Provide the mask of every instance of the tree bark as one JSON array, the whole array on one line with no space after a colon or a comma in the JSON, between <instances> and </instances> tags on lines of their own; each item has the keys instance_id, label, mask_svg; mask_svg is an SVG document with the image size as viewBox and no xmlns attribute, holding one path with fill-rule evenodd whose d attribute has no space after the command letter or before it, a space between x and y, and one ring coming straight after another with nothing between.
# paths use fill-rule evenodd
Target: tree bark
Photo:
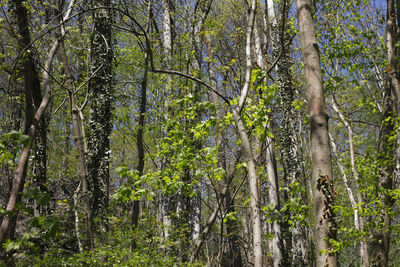
<instances>
[{"instance_id":1,"label":"tree bark","mask_svg":"<svg viewBox=\"0 0 400 267\"><path fill-rule=\"evenodd\" d=\"M112 37L111 28L112 24L111 11L108 7L111 7L111 0L94 0L92 6L96 8L93 15L94 19L94 30L90 46L91 71L93 75L89 82L90 102L90 115L88 125L88 150L86 155L87 161L87 165L89 189L92 195L91 202L91 209L93 219L100 216L100 222L101 230L105 230L106 223L104 217L107 211L109 194L109 177L110 147L109 137L112 129L112 111L114 99L114 95L112 65Z\"/></svg>"},{"instance_id":2,"label":"tree bark","mask_svg":"<svg viewBox=\"0 0 400 267\"><path fill-rule=\"evenodd\" d=\"M0 229L0 244L3 244L6 238L12 234L8 232L10 228L10 223L15 217L17 212L15 209L16 204L21 200L21 196L20 192L23 191L28 163L28 160L34 138L37 130L39 126L39 122L50 100L51 95L50 94L49 76L47 73L48 72L55 53L58 47L58 41L56 41L50 51L44 67L46 74L45 73L43 78L46 90L41 103L33 118L31 126L29 128L27 133L30 139L29 144L24 147L20 158L18 163L14 180L9 200L7 206L6 210L8 213L8 215L4 216Z\"/></svg>"},{"instance_id":3,"label":"tree bark","mask_svg":"<svg viewBox=\"0 0 400 267\"><path fill-rule=\"evenodd\" d=\"M162 6L163 18L162 22L163 28L163 47L165 58L165 65L167 69L171 69L172 59L172 24L170 6L170 0L162 0ZM165 242L169 237L169 230L172 224L169 214L170 204L170 199L161 192L160 195L160 202L161 216L163 224L163 230ZM166 84L165 93L173 89L170 85L171 81L171 77L167 75L166 80ZM168 101L165 105L168 106ZM167 111L166 116L169 116ZM168 117L166 118L168 121Z\"/></svg>"},{"instance_id":4,"label":"tree bark","mask_svg":"<svg viewBox=\"0 0 400 267\"><path fill-rule=\"evenodd\" d=\"M312 171L314 202L314 207L316 262L316 266L328 266L332 267L337 266L337 257L333 250L331 239L336 240L336 234L334 229L335 223L332 207L335 195L333 183L331 160L328 131L328 115L326 110L324 93L322 79L319 50L312 16L311 3L309 0L297 0L297 12L301 45L301 50L304 64L310 117L310 128Z\"/></svg>"},{"instance_id":5,"label":"tree bark","mask_svg":"<svg viewBox=\"0 0 400 267\"><path fill-rule=\"evenodd\" d=\"M252 68L251 55L251 44L254 27L256 5L256 1L252 0L250 4L247 29L246 34L246 73L244 82L239 99L238 105L231 107L236 126L241 142L242 147L244 152L247 164L247 172L250 190L250 208L252 229L253 247L253 263L255 267L259 267L263 266L262 243L262 229L260 215L259 178L257 174L255 161L246 128L241 117L241 112L244 107L247 97L250 85L250 81Z\"/></svg>"},{"instance_id":6,"label":"tree bark","mask_svg":"<svg viewBox=\"0 0 400 267\"><path fill-rule=\"evenodd\" d=\"M387 72L394 90L396 97L397 102L397 106L400 107L400 82L398 76L398 71L396 59L395 42L396 42L395 38L396 34L396 13L394 0L387 0L387 12L386 35L386 41L387 57L388 63Z\"/></svg>"},{"instance_id":7,"label":"tree bark","mask_svg":"<svg viewBox=\"0 0 400 267\"><path fill-rule=\"evenodd\" d=\"M240 249L238 242L237 229L236 222L232 220L228 220L226 224L227 237L229 256L222 255L223 265L228 266L241 267L243 264ZM226 139L221 131L220 127L216 127L215 145L218 149L218 167L224 169L228 175L228 171L226 161ZM231 198L230 191L230 180L227 174L220 182L222 202L223 202L223 207L226 213L235 212L234 203ZM209 71L210 83L213 88L218 89L218 85L214 61L210 59L209 64ZM214 91L210 91L210 98L216 109L216 120L219 121L222 119L221 109L219 108L220 102L218 99L218 95ZM207 56L211 59L213 58L213 54L209 36L206 32L204 36L207 52Z\"/></svg>"}]
</instances>

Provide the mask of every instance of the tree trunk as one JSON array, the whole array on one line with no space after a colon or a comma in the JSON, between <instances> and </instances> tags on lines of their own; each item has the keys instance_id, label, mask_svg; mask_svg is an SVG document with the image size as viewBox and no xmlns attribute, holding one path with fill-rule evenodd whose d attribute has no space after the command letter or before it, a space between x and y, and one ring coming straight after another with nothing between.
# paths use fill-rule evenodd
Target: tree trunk
<instances>
[{"instance_id":1,"label":"tree trunk","mask_svg":"<svg viewBox=\"0 0 400 267\"><path fill-rule=\"evenodd\" d=\"M163 28L163 47L165 58L165 67L170 70L172 61L172 28L171 30L172 25L170 7L170 0L162 0L162 6L163 18L162 22ZM166 242L169 237L169 230L172 224L169 216L170 206L170 199L161 192L160 195L160 202L161 216L163 224L163 228L164 238ZM165 92L172 90L171 85L170 87L171 77L167 75L166 80L166 87ZM166 116L168 116L168 112L166 112ZM168 118L165 119L168 120Z\"/></svg>"},{"instance_id":2,"label":"tree trunk","mask_svg":"<svg viewBox=\"0 0 400 267\"><path fill-rule=\"evenodd\" d=\"M13 234L8 231L14 227L10 223L16 219L17 212L15 209L16 204L20 201L21 197L20 191L21 193L23 191L28 163L29 156L31 149L32 143L36 134L36 132L39 126L39 122L50 100L51 95L50 76L50 67L51 65L59 45L59 40L57 40L51 48L44 64L43 76L43 86L45 90L42 100L34 116L27 133L30 139L29 144L24 147L16 169L15 177L6 209L9 215L4 216L0 227L0 245L4 243L5 239ZM68 19L71 13L74 1L71 1L69 8L64 17L64 21ZM59 38L63 38L65 33Z\"/></svg>"},{"instance_id":3,"label":"tree trunk","mask_svg":"<svg viewBox=\"0 0 400 267\"><path fill-rule=\"evenodd\" d=\"M35 112L39 106L42 99L39 76L38 75L33 58L33 54L29 48L31 44L31 36L28 19L28 12L25 6L21 0L17 0L15 3L15 12L17 16L17 22L19 33L21 37L20 42L21 46L21 50L27 49L27 50L23 59L25 96L25 108L26 112L25 131L25 135L27 132L32 123ZM46 116L42 116L39 123L36 136L32 145L34 156L32 160L33 184L36 187L42 192L47 192L46 183L46 164L47 160L46 147ZM38 217L40 208L35 204L34 210L36 215Z\"/></svg>"},{"instance_id":4,"label":"tree trunk","mask_svg":"<svg viewBox=\"0 0 400 267\"><path fill-rule=\"evenodd\" d=\"M250 4L247 29L246 34L246 71L245 78L239 99L238 105L231 107L236 126L241 142L247 164L247 172L250 190L250 209L252 229L253 249L253 263L255 267L259 267L263 266L262 243L262 230L260 214L259 178L257 174L255 161L247 131L241 117L241 111L243 110L249 90L252 67L251 56L251 42L254 26L256 5L256 1L252 0Z\"/></svg>"},{"instance_id":5,"label":"tree trunk","mask_svg":"<svg viewBox=\"0 0 400 267\"><path fill-rule=\"evenodd\" d=\"M310 128L312 171L314 202L314 207L316 262L316 266L328 266L332 267L337 266L337 257L333 250L331 239L336 240L334 215L332 210L335 194L333 186L333 182L331 160L328 131L328 115L326 110L321 71L319 50L312 16L311 3L309 0L297 0L297 12L301 45L301 50L304 64L310 117Z\"/></svg>"},{"instance_id":6,"label":"tree trunk","mask_svg":"<svg viewBox=\"0 0 400 267\"><path fill-rule=\"evenodd\" d=\"M90 53L92 77L89 82L90 102L90 115L88 125L88 141L87 164L89 189L92 195L91 204L92 218L100 217L101 230L105 230L105 214L108 206L109 184L109 173L110 149L109 137L112 129L112 111L114 99L114 95L112 65L112 39L111 28L112 24L111 11L107 8L111 6L111 0L93 0L93 8L102 7L106 7L95 9L93 16L94 18L94 31L92 36Z\"/></svg>"},{"instance_id":7,"label":"tree trunk","mask_svg":"<svg viewBox=\"0 0 400 267\"><path fill-rule=\"evenodd\" d=\"M29 144L24 147L20 158L17 167L15 177L12 188L9 200L7 206L6 211L9 212L7 216L4 216L0 229L0 244L2 244L8 236L12 235L12 233L9 233L9 229L13 227L10 222L14 220L17 212L15 209L16 204L21 200L21 196L20 192L23 191L28 163L29 156L31 149L32 143L34 139L36 132L39 126L39 122L50 100L50 96L49 75L46 73L48 72L55 53L58 47L58 41L57 40L50 51L44 67L45 73L43 78L46 90L41 103L35 115L31 125L27 133L30 139Z\"/></svg>"},{"instance_id":8,"label":"tree trunk","mask_svg":"<svg viewBox=\"0 0 400 267\"><path fill-rule=\"evenodd\" d=\"M228 220L226 223L228 250L228 255L222 255L223 265L228 266L240 267L243 266L240 248L237 242L239 238L237 234L237 228L235 220ZM215 145L218 149L218 167L224 169L228 175L228 171L226 161L226 139L221 131L220 127L216 127ZM226 213L235 212L234 204L230 194L230 180L227 174L220 182L221 191L221 195L224 209ZM210 59L209 64L209 71L210 83L212 87L218 90L218 85L214 61ZM216 109L216 120L219 121L222 119L221 110L219 107L220 103L218 96L215 91L210 91L210 98ZM204 33L204 39L207 51L207 55L209 58L213 58L213 53L208 34Z\"/></svg>"},{"instance_id":9,"label":"tree trunk","mask_svg":"<svg viewBox=\"0 0 400 267\"><path fill-rule=\"evenodd\" d=\"M279 185L278 180L277 167L275 155L274 151L275 149L275 142L266 134L266 142L267 146L265 154L266 162L265 160L266 165L268 184L268 197L269 203L277 212L280 208ZM282 262L283 250L283 246L281 228L281 221L274 220L270 226L274 237L269 240L269 249L272 253L272 258L273 266L277 267L281 266ZM266 61L266 54L263 53L267 52L263 49L262 50L261 39L262 39L256 27L255 27L254 31L256 36L255 37L255 42L257 63L260 67L262 69L266 71L267 67L265 63ZM268 8L272 8L271 14L269 14L268 18L274 27L275 17L273 10L273 4L272 6L268 6ZM269 21L265 21L266 26L266 29ZM272 127L269 123L268 128ZM266 36L268 33L266 31Z\"/></svg>"},{"instance_id":10,"label":"tree trunk","mask_svg":"<svg viewBox=\"0 0 400 267\"><path fill-rule=\"evenodd\" d=\"M400 107L400 82L398 78L398 71L396 59L395 43L396 33L396 13L394 0L387 0L387 12L386 35L386 41L387 57L388 63L387 72L389 77L391 81L391 85L393 86L396 97L397 102L397 106Z\"/></svg>"},{"instance_id":11,"label":"tree trunk","mask_svg":"<svg viewBox=\"0 0 400 267\"><path fill-rule=\"evenodd\" d=\"M144 147L143 136L145 121L145 117L147 101L147 93L148 71L149 62L148 51L151 48L146 46L146 50L144 56L144 61L145 67L142 79L141 86L141 94L139 111L139 115L138 128L136 138L136 142L138 153L138 161L137 170L139 177L143 175L144 166L145 162L145 156ZM132 229L137 228L139 219L140 201L136 200L131 204L133 205L132 209L131 222ZM150 19L151 1L148 1L148 16L146 32L148 32L150 23ZM136 249L137 245L134 238L132 241L132 249Z\"/></svg>"},{"instance_id":12,"label":"tree trunk","mask_svg":"<svg viewBox=\"0 0 400 267\"><path fill-rule=\"evenodd\" d=\"M388 265L388 259L390 240L390 230L391 222L390 211L394 202L387 192L393 188L394 157L393 144L390 138L392 136L394 127L393 118L393 109L392 91L395 94L398 107L400 103L400 83L398 77L397 66L395 56L395 34L396 14L393 0L387 0L387 13L386 36L386 43L388 63L387 71L390 79L390 85L385 87L383 111L383 118L380 130L380 134L378 150L378 160L381 165L379 176L377 183L377 198L381 201L382 209L380 216L378 217L379 223L383 225L374 230L373 234L373 238L370 244L370 265L384 267Z\"/></svg>"},{"instance_id":13,"label":"tree trunk","mask_svg":"<svg viewBox=\"0 0 400 267\"><path fill-rule=\"evenodd\" d=\"M385 96L383 108L384 112L381 127L380 127L378 151L378 164L380 164L380 168L376 185L377 189L377 198L381 204L381 212L377 219L378 221L377 228L373 230L373 237L370 243L370 254L369 258L371 266L385 267L388 266L389 257L389 251L391 227L391 217L390 212L393 204L393 200L390 196L390 191L393 185L394 160L393 141L392 137L394 128L393 115L392 84L385 89Z\"/></svg>"},{"instance_id":14,"label":"tree trunk","mask_svg":"<svg viewBox=\"0 0 400 267\"><path fill-rule=\"evenodd\" d=\"M79 174L81 186L82 202L84 213L86 230L88 247L91 252L95 251L94 250L94 240L92 228L91 212L90 208L89 197L89 191L87 179L87 172L85 160L85 154L84 147L82 142L82 138L79 127L79 112L76 106L75 101L75 95L74 91L75 89L72 82L72 75L69 66L68 60L65 49L63 40L61 40L59 46L60 57L62 61L66 80L70 103L70 107L72 119L73 136L74 142L78 151L78 156Z\"/></svg>"},{"instance_id":15,"label":"tree trunk","mask_svg":"<svg viewBox=\"0 0 400 267\"><path fill-rule=\"evenodd\" d=\"M354 133L352 128L350 124L346 119L343 113L339 109L333 98L332 101L332 106L334 110L338 115L341 121L348 131L349 141L349 147L351 166L352 171L356 187L358 204L363 206L364 200L359 185L358 180L359 182L359 176L356 168L355 157L355 152L353 138ZM360 240L360 254L362 266L368 266L369 262L368 255L368 245L364 240ZM359 215L359 210L361 207L357 207L352 204L355 215L355 219L354 220L356 229L360 231L364 231L365 219ZM350 189L348 184L345 181L346 186ZM337 152L334 152L337 158L338 158ZM342 176L345 177L345 176L342 170ZM331 143L334 144L332 138L331 139Z\"/></svg>"}]
</instances>

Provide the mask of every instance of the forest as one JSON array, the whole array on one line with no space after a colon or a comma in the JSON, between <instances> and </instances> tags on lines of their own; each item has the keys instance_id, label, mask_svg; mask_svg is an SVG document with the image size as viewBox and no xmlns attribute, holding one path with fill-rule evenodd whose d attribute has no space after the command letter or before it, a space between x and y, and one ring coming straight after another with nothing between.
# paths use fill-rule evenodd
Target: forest
<instances>
[{"instance_id":1,"label":"forest","mask_svg":"<svg viewBox=\"0 0 400 267\"><path fill-rule=\"evenodd\" d=\"M0 266L274 266L306 266L325 267L348 266L400 266L400 0L140 0L1 0L0 13Z\"/></svg>"}]
</instances>

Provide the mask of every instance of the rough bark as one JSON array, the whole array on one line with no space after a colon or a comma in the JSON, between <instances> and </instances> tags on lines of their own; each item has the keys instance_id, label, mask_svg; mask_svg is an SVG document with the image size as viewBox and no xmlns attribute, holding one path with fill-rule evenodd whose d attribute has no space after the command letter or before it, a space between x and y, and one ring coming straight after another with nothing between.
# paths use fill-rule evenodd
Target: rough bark
<instances>
[{"instance_id":1,"label":"rough bark","mask_svg":"<svg viewBox=\"0 0 400 267\"><path fill-rule=\"evenodd\" d=\"M317 266L328 266L332 267L337 266L337 257L333 250L333 246L329 239L336 239L336 234L334 229L335 223L332 207L335 195L333 183L331 160L328 130L328 115L326 110L324 93L322 79L319 50L312 16L311 3L309 0L297 0L297 12L301 45L301 50L304 64L310 117L310 128L312 172L314 203L315 241L315 246L316 250L315 254Z\"/></svg>"},{"instance_id":2,"label":"rough bark","mask_svg":"<svg viewBox=\"0 0 400 267\"><path fill-rule=\"evenodd\" d=\"M112 42L111 27L112 23L111 12L109 8L99 8L102 7L111 7L111 0L96 0L91 2L95 10L93 15L94 19L94 31L92 35L90 54L90 59L91 71L93 75L89 82L90 103L90 115L88 125L88 144L87 159L88 181L92 197L91 202L92 217L95 218L98 216L102 217L101 222L102 230L104 230L104 216L107 210L109 193L109 173L110 149L109 137L112 129L112 111L114 99L112 64Z\"/></svg>"}]
</instances>

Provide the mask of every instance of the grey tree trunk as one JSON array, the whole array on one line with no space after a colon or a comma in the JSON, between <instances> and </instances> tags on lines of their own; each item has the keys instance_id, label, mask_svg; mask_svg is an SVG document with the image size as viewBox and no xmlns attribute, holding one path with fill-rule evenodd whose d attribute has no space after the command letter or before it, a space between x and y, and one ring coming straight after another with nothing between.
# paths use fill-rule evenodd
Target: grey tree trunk
<instances>
[{"instance_id":1,"label":"grey tree trunk","mask_svg":"<svg viewBox=\"0 0 400 267\"><path fill-rule=\"evenodd\" d=\"M239 99L238 105L231 108L235 122L237 130L238 131L247 164L247 172L250 190L250 215L252 227L253 251L253 263L255 267L259 267L263 266L262 243L262 228L260 214L259 178L257 174L255 161L247 130L241 118L241 113L245 105L250 85L250 81L252 68L251 55L251 44L254 26L256 7L256 1L252 0L249 7L247 28L246 33L246 71L245 78Z\"/></svg>"},{"instance_id":2,"label":"grey tree trunk","mask_svg":"<svg viewBox=\"0 0 400 267\"><path fill-rule=\"evenodd\" d=\"M388 70L387 72L391 81L396 97L398 107L400 107L400 82L398 76L398 72L396 58L396 52L395 48L396 36L396 13L394 0L387 0L387 12L386 35L386 44L388 64ZM397 14L399 17L400 14Z\"/></svg>"},{"instance_id":3,"label":"grey tree trunk","mask_svg":"<svg viewBox=\"0 0 400 267\"><path fill-rule=\"evenodd\" d=\"M213 0L205 0L203 1L197 1L195 6L194 15L194 23L191 38L191 42L193 45L195 53L195 58L192 63L194 68L196 72L201 72L202 60L202 48L201 50L202 43L201 32L204 27L204 23L210 11ZM190 205L194 212L189 216L189 224L191 227L191 237L192 241L197 240L201 231L200 227L201 215L201 189L199 185L195 185L194 189L196 192L196 196L190 200ZM196 83L194 90L195 101L199 101L200 86ZM196 141L193 145L200 150L201 144ZM195 120L200 120L200 116L196 116Z\"/></svg>"},{"instance_id":4,"label":"grey tree trunk","mask_svg":"<svg viewBox=\"0 0 400 267\"><path fill-rule=\"evenodd\" d=\"M337 258L336 254L332 252L333 247L330 239L336 239L336 233L334 229L335 224L332 206L334 201L335 194L333 186L333 182L330 149L328 131L328 115L326 109L321 70L319 50L312 16L311 3L309 0L297 0L297 12L301 45L301 50L304 64L310 117L310 128L312 171L314 210L315 236L315 248L316 266L328 266L333 267L337 266Z\"/></svg>"},{"instance_id":5,"label":"grey tree trunk","mask_svg":"<svg viewBox=\"0 0 400 267\"><path fill-rule=\"evenodd\" d=\"M171 68L172 58L172 28L171 30L172 25L170 7L170 0L162 0L162 6L163 18L162 22L163 28L163 46L165 58L165 66L168 70ZM172 224L169 216L170 202L168 197L160 193L160 203L161 215L163 224L163 228L164 238L167 241L169 237L169 230ZM171 79L168 75L166 81L167 86L166 87L166 92L171 89L170 85Z\"/></svg>"},{"instance_id":6,"label":"grey tree trunk","mask_svg":"<svg viewBox=\"0 0 400 267\"><path fill-rule=\"evenodd\" d=\"M220 181L221 195L221 199L225 213L235 213L234 202L231 198L230 189L230 184L231 180L228 176L229 171L227 167L226 158L226 140L220 127L216 128L215 146L218 147L218 167L224 169L227 175ZM237 226L235 220L228 220L226 223L226 232L227 236L228 250L222 252L222 266L230 266L239 267L243 266L240 248L238 244L239 239ZM212 59L209 63L209 68L210 84L214 89L218 90L218 86L215 65ZM218 100L218 96L215 91L211 91L210 96L211 102L216 106L216 114L215 116L218 121L222 119L222 110L219 108L221 101ZM205 42L207 50L207 54L209 58L213 58L213 54L209 36L204 33Z\"/></svg>"}]
</instances>

